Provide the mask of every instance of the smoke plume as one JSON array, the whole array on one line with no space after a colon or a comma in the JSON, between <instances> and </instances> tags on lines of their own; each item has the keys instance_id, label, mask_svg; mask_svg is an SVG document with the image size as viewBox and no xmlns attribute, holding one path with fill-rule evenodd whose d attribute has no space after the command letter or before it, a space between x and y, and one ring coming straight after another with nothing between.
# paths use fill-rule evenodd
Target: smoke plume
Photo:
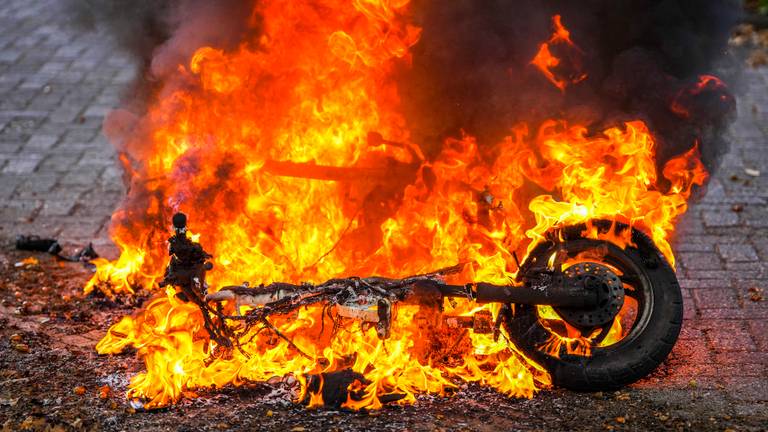
<instances>
[{"instance_id":1,"label":"smoke plume","mask_svg":"<svg viewBox=\"0 0 768 432\"><path fill-rule=\"evenodd\" d=\"M732 97L722 88L685 97L702 75L714 73L714 63L725 51L729 32L738 16L739 2L724 0L631 0L618 2L610 0L578 1L493 0L480 3L471 1L420 2L414 6L417 22L423 29L422 39L413 49L413 67L403 71L400 82L404 109L417 141L425 142L430 150L436 151L445 135L456 136L460 128L487 144L497 143L515 123L557 117L586 123L598 129L632 118L640 118L648 123L659 140L659 164L699 143L705 165L712 170L727 147L720 137L733 109ZM586 78L562 92L530 64L540 43L548 39L552 30L551 16L560 14L573 42L582 50L580 66ZM685 113L670 108L676 100L685 99ZM728 98L731 103L719 103Z\"/></svg>"},{"instance_id":2,"label":"smoke plume","mask_svg":"<svg viewBox=\"0 0 768 432\"><path fill-rule=\"evenodd\" d=\"M135 82L126 93L124 106L138 112L146 108L146 103L163 85L169 83L179 64L187 64L194 51L203 46L210 46L226 50L234 49L243 41L253 41L253 34L259 31L258 16L252 16L253 0L222 0L213 2L204 0L67 0L62 5L76 26L88 30L102 30L112 37L117 46L133 58L138 68Z\"/></svg>"}]
</instances>

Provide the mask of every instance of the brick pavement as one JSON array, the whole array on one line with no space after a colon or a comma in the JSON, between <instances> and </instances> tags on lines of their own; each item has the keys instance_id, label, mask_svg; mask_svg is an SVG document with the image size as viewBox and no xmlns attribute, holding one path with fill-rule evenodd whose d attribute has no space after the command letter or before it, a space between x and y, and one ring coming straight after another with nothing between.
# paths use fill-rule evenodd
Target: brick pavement
<instances>
[{"instance_id":1,"label":"brick pavement","mask_svg":"<svg viewBox=\"0 0 768 432\"><path fill-rule=\"evenodd\" d=\"M19 233L38 233L49 236L60 236L69 243L80 244L96 238L97 249L107 250L106 222L124 192L114 151L100 132L104 114L116 105L120 95L133 75L134 70L126 57L114 51L101 34L86 34L75 32L61 17L61 2L5 0L0 8L0 94L0 237L11 238Z\"/></svg>"},{"instance_id":2,"label":"brick pavement","mask_svg":"<svg viewBox=\"0 0 768 432\"><path fill-rule=\"evenodd\" d=\"M669 360L669 385L684 384L691 379L717 386L725 386L737 401L768 401L768 250L768 69L744 69L738 88L738 116L726 135L731 147L711 181L705 197L692 206L679 225L675 248L678 259L678 273L685 301L685 317L683 333ZM759 170L759 176L750 175L747 170ZM758 301L760 293L761 289L764 300Z\"/></svg>"},{"instance_id":3,"label":"brick pavement","mask_svg":"<svg viewBox=\"0 0 768 432\"><path fill-rule=\"evenodd\" d=\"M110 214L124 193L114 151L99 131L104 113L114 106L133 73L129 60L112 50L104 35L75 33L62 23L54 2L5 0L0 13L0 99L0 238L8 240L20 232L62 237L63 242L77 245L95 239L96 249L109 250L106 229ZM762 289L768 298L768 147L768 69L746 70L738 100L738 118L727 134L732 147L711 182L706 196L693 206L680 224L676 248L679 257L678 270L685 301L685 325L679 342L663 369L637 388L660 386L671 388L691 387L693 379L697 386L724 387L734 400L747 402L768 401L768 300L752 301L750 288ZM761 171L756 178L745 173L745 167Z\"/></svg>"}]
</instances>

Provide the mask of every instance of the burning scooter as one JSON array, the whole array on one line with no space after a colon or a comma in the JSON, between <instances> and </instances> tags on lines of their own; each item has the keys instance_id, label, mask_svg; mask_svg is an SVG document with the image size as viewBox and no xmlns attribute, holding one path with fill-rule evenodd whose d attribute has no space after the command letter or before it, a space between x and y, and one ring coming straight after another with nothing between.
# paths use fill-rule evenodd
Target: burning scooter
<instances>
[{"instance_id":1,"label":"burning scooter","mask_svg":"<svg viewBox=\"0 0 768 432\"><path fill-rule=\"evenodd\" d=\"M363 328L373 327L380 339L389 339L393 322L398 319L397 309L400 304L419 304L421 326L433 331L445 327L464 328L474 332L492 334L494 338L507 337L522 351L549 371L555 384L569 389L594 391L614 389L641 379L655 369L669 354L680 332L683 310L681 292L673 269L649 237L640 231L622 223L599 220L584 224L562 227L552 232L534 248L519 268L516 279L505 285L474 282L458 285L446 283L445 277L460 272L462 265L400 279L376 277L355 277L332 279L320 284L274 283L252 287L247 284L221 287L217 292L208 293L204 278L205 270L211 270L210 257L199 245L186 237L186 217L178 213L173 219L176 234L171 240L171 261L162 284L177 286L179 299L194 302L202 311L206 329L217 346L219 357L244 346L240 341L255 328L267 329L287 341L302 355L307 356L270 322L270 318L287 315L307 306L323 306L323 315L333 320L357 320ZM444 301L460 298L479 304L494 303L501 305L496 316L482 310L471 316L451 316L444 313ZM604 238L631 238L624 247ZM569 343L551 344L555 340L577 341L578 349ZM554 315L542 314L542 308L554 311ZM584 233L597 230L597 239ZM621 335L614 334L618 325Z\"/></svg>"}]
</instances>

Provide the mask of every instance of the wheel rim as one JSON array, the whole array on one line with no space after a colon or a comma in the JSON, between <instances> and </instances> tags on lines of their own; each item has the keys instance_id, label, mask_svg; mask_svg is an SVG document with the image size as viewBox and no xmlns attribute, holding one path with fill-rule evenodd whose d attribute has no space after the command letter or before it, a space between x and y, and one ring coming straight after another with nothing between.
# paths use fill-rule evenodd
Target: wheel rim
<instances>
[{"instance_id":1,"label":"wheel rim","mask_svg":"<svg viewBox=\"0 0 768 432\"><path fill-rule=\"evenodd\" d=\"M569 336L574 329L580 333L582 338L574 339L554 331L552 326L546 323L547 318L542 319L540 307L537 317L542 325L552 337L564 339L554 346L551 339L544 344L537 346L537 350L548 356L557 357L573 356L577 358L599 355L618 349L636 339L643 331L648 324L653 310L653 295L649 278L642 265L633 260L627 252L612 243L602 240L580 239L568 242L567 257L566 262L572 265L578 262L577 256L587 251L605 248L605 253L600 260L590 259L591 261L611 267L619 276L625 291L625 307L632 307L633 302L636 310L628 331L623 331L624 327L623 322L621 335L619 339L607 344L602 344L616 321L626 317L628 312L623 307L612 323L602 327L584 331L576 329L568 324L561 318L562 323L568 330ZM577 349L567 344L575 342L582 344L588 344Z\"/></svg>"}]
</instances>

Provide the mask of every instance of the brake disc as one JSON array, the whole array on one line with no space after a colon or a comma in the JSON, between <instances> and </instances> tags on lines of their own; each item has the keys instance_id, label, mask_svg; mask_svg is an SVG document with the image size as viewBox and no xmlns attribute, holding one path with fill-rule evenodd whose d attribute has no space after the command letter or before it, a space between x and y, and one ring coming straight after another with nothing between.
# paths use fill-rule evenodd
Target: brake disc
<instances>
[{"instance_id":1,"label":"brake disc","mask_svg":"<svg viewBox=\"0 0 768 432\"><path fill-rule=\"evenodd\" d=\"M596 293L598 301L596 306L588 309L574 308L555 308L556 312L569 324L582 329L586 329L604 326L612 322L623 306L624 298L624 291L623 284L618 276L607 266L592 262L582 262L570 266L563 272L565 277L564 283L569 284L575 287Z\"/></svg>"}]
</instances>

